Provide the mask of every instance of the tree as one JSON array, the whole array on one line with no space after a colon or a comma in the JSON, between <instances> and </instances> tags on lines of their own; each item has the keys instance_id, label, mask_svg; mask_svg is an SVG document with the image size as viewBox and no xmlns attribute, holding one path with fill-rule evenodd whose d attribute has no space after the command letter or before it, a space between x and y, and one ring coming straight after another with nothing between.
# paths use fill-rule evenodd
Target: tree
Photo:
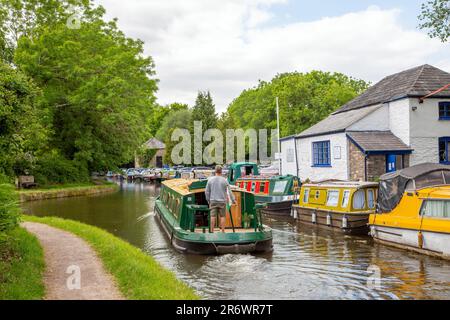
<instances>
[{"instance_id":1,"label":"tree","mask_svg":"<svg viewBox=\"0 0 450 320\"><path fill-rule=\"evenodd\" d=\"M27 37L32 38L37 37L46 29L62 24L68 25L73 22L71 19L78 19L85 22L91 22L102 17L105 11L103 7L99 6L95 6L91 0L0 0L0 30L3 36L3 44L5 48L5 56L8 62L12 62L13 53L21 37Z\"/></svg>"},{"instance_id":2,"label":"tree","mask_svg":"<svg viewBox=\"0 0 450 320\"><path fill-rule=\"evenodd\" d=\"M433 38L437 38L444 42L448 40L450 36L450 0L430 0L422 5L422 11L419 16L420 24L420 28L428 30L428 34Z\"/></svg>"},{"instance_id":3,"label":"tree","mask_svg":"<svg viewBox=\"0 0 450 320\"><path fill-rule=\"evenodd\" d=\"M42 124L46 116L39 108L37 102L39 91L32 81L21 72L12 68L4 63L0 62L0 168L0 172L12 176L15 174L23 174L26 170L30 170L34 161L35 152L44 145L47 133Z\"/></svg>"},{"instance_id":4,"label":"tree","mask_svg":"<svg viewBox=\"0 0 450 320\"><path fill-rule=\"evenodd\" d=\"M209 91L205 92L200 91L198 94L195 105L192 109L192 121L191 130L192 138L191 140L193 144L192 151L192 158L195 164L205 164L203 160L203 151L207 144L203 140L203 134L206 130L211 129L216 129L217 127L218 119L212 97ZM195 122L201 122L202 128L202 132L196 133L194 128Z\"/></svg>"},{"instance_id":5,"label":"tree","mask_svg":"<svg viewBox=\"0 0 450 320\"><path fill-rule=\"evenodd\" d=\"M181 110L187 110L189 109L188 105L180 103L174 103L164 106L155 106L149 125L150 129L149 133L151 137L158 136L157 134L164 122L165 118L174 113ZM164 141L160 137L159 140ZM166 136L164 133L164 137Z\"/></svg>"},{"instance_id":6,"label":"tree","mask_svg":"<svg viewBox=\"0 0 450 320\"><path fill-rule=\"evenodd\" d=\"M143 42L127 38L117 27L115 21L105 22L101 19L89 17L92 21L80 25L78 29L71 29L64 23L41 28L38 36L21 37L15 54L15 64L35 81L42 88L43 94L42 103L50 115L52 134L50 138L50 146L57 149L67 159L72 159L83 165L92 171L105 170L126 162L133 158L134 152L147 138L146 134L149 130L148 123L154 105L157 82L153 77L154 67L152 59L143 55Z\"/></svg>"},{"instance_id":7,"label":"tree","mask_svg":"<svg viewBox=\"0 0 450 320\"><path fill-rule=\"evenodd\" d=\"M357 80L339 73L330 73L318 71L314 71L305 74L296 72L277 75L271 82L260 82L257 87L245 90L228 107L227 112L232 119L236 128L251 129L276 129L276 110L275 99L279 96L280 110L280 128L282 137L298 133L322 120L338 108L362 92L368 87L367 83L361 80Z\"/></svg>"},{"instance_id":8,"label":"tree","mask_svg":"<svg viewBox=\"0 0 450 320\"><path fill-rule=\"evenodd\" d=\"M199 92L197 97L196 102L192 110L192 121L202 121L203 130L205 130L217 127L217 121L218 119L212 97L209 91L205 92Z\"/></svg>"}]
</instances>

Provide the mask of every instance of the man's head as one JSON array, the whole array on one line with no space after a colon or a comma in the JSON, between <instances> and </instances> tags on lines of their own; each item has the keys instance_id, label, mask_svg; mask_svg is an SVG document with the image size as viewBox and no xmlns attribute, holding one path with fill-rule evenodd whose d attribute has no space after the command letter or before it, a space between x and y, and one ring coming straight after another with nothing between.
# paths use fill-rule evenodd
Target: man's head
<instances>
[{"instance_id":1,"label":"man's head","mask_svg":"<svg viewBox=\"0 0 450 320\"><path fill-rule=\"evenodd\" d=\"M222 167L219 165L218 164L215 168L215 174L218 175L222 175Z\"/></svg>"}]
</instances>

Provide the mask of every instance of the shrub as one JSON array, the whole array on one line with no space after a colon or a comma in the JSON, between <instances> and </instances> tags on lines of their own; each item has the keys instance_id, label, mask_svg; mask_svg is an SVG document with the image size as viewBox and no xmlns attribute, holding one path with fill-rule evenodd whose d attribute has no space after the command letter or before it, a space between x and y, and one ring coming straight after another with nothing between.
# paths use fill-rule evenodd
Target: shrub
<instances>
[{"instance_id":1,"label":"shrub","mask_svg":"<svg viewBox=\"0 0 450 320\"><path fill-rule=\"evenodd\" d=\"M37 183L42 185L55 184L60 184L80 182L89 182L89 176L88 169L84 165L72 160L68 160L56 153L49 153L39 158L33 171L33 174Z\"/></svg>"},{"instance_id":2,"label":"shrub","mask_svg":"<svg viewBox=\"0 0 450 320\"><path fill-rule=\"evenodd\" d=\"M2 237L2 233L14 229L18 225L20 209L19 209L17 192L15 190L13 185L5 183L1 183L0 186L0 242Z\"/></svg>"}]
</instances>

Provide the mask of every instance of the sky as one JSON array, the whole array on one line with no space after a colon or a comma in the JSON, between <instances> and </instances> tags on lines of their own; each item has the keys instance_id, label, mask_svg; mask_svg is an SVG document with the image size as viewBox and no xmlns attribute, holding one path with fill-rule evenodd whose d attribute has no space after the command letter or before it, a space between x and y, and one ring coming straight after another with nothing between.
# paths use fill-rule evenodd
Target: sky
<instances>
[{"instance_id":1,"label":"sky","mask_svg":"<svg viewBox=\"0 0 450 320\"><path fill-rule=\"evenodd\" d=\"M210 90L218 112L223 112L232 101L245 89L256 86L259 80L269 81L279 73L298 71L305 72L316 70L339 72L374 83L391 74L427 63L450 72L450 45L428 37L426 32L418 29L418 17L422 0L237 0L95 0L107 9L107 18L118 18L120 27L128 36L141 39L145 44L145 54L152 56L156 66L156 76L159 80L158 103L165 104L180 102L192 106L199 91Z\"/></svg>"}]
</instances>

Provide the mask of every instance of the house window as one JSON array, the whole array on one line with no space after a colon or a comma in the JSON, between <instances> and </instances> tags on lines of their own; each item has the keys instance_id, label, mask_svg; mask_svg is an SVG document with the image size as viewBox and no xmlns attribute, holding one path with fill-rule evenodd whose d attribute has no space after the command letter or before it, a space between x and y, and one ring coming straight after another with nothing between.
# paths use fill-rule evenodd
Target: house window
<instances>
[{"instance_id":1,"label":"house window","mask_svg":"<svg viewBox=\"0 0 450 320\"><path fill-rule=\"evenodd\" d=\"M450 164L450 137L444 137L439 139L439 159L440 163L445 164Z\"/></svg>"},{"instance_id":2,"label":"house window","mask_svg":"<svg viewBox=\"0 0 450 320\"><path fill-rule=\"evenodd\" d=\"M450 120L450 102L440 102L439 105L439 119L442 120Z\"/></svg>"},{"instance_id":3,"label":"house window","mask_svg":"<svg viewBox=\"0 0 450 320\"><path fill-rule=\"evenodd\" d=\"M313 165L316 166L329 166L331 165L330 156L330 141L323 141L319 142L313 142Z\"/></svg>"}]
</instances>

